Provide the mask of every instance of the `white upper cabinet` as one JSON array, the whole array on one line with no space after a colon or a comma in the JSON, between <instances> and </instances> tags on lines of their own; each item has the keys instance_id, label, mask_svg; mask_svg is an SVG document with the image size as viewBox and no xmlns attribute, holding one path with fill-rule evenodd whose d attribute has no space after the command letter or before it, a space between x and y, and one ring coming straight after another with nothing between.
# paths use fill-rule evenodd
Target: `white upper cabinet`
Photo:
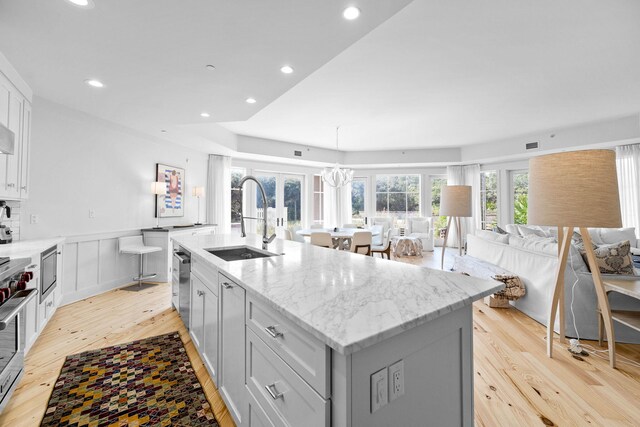
<instances>
[{"instance_id":1,"label":"white upper cabinet","mask_svg":"<svg viewBox=\"0 0 640 427\"><path fill-rule=\"evenodd\" d=\"M29 182L30 145L31 127L31 102L6 76L1 68L3 64L0 61L0 124L7 127L15 134L14 154L0 154L0 200L7 199L15 200L28 198Z\"/></svg>"}]
</instances>

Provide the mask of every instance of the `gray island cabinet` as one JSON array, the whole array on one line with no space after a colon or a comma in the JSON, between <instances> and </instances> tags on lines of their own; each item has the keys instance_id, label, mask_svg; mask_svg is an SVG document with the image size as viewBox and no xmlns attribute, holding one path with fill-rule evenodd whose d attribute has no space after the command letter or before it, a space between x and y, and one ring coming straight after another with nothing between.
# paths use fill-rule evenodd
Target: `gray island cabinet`
<instances>
[{"instance_id":1,"label":"gray island cabinet","mask_svg":"<svg viewBox=\"0 0 640 427\"><path fill-rule=\"evenodd\" d=\"M352 427L403 426L473 426L472 302L499 290L503 286L495 282L290 241L276 240L267 248L274 256L226 261L211 254L208 250L245 246L261 251L260 236L211 235L174 238L174 248L182 247L192 253L190 335L237 426Z\"/></svg>"}]
</instances>

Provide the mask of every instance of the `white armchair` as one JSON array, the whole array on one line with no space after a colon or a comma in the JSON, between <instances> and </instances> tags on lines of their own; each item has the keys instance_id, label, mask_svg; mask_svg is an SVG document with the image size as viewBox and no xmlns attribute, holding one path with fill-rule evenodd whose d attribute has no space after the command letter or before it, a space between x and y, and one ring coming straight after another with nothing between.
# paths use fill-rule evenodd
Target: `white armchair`
<instances>
[{"instance_id":1,"label":"white armchair","mask_svg":"<svg viewBox=\"0 0 640 427\"><path fill-rule=\"evenodd\" d=\"M433 219L430 217L419 217L417 218L410 218L407 220L406 235L418 238L422 241L423 251L434 251Z\"/></svg>"}]
</instances>

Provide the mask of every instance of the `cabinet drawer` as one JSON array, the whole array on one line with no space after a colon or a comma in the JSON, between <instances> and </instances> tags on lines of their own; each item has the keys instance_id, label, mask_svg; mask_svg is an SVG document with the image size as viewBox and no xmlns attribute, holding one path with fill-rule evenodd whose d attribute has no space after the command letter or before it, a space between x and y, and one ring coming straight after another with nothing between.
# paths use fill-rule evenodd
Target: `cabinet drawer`
<instances>
[{"instance_id":1,"label":"cabinet drawer","mask_svg":"<svg viewBox=\"0 0 640 427\"><path fill-rule=\"evenodd\" d=\"M252 330L248 329L247 333L246 378L248 387L267 414L272 422L279 420L275 423L292 426L325 427L329 425L330 419L329 415L330 407L329 402L320 396L258 337Z\"/></svg>"},{"instance_id":2,"label":"cabinet drawer","mask_svg":"<svg viewBox=\"0 0 640 427\"><path fill-rule=\"evenodd\" d=\"M191 274L195 274L217 297L218 295L218 273L216 269L212 267L207 265L195 257L192 256L191 261Z\"/></svg>"},{"instance_id":3,"label":"cabinet drawer","mask_svg":"<svg viewBox=\"0 0 640 427\"><path fill-rule=\"evenodd\" d=\"M330 370L330 352L326 345L275 311L249 297L247 301L247 325L277 354L288 364L324 398L330 398L330 378L328 374Z\"/></svg>"},{"instance_id":4,"label":"cabinet drawer","mask_svg":"<svg viewBox=\"0 0 640 427\"><path fill-rule=\"evenodd\" d=\"M284 423L280 420L275 423L270 420L249 389L247 387L248 405L248 427L276 427L281 425Z\"/></svg>"}]
</instances>

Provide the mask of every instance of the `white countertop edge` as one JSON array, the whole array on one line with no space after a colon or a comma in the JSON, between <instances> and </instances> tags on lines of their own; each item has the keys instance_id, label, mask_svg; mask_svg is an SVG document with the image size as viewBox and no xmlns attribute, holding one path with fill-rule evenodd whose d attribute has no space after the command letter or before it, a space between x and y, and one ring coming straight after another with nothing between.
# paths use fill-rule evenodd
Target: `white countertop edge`
<instances>
[{"instance_id":1,"label":"white countertop edge","mask_svg":"<svg viewBox=\"0 0 640 427\"><path fill-rule=\"evenodd\" d=\"M53 246L63 243L66 239L60 236L61 237L56 237L41 239L36 239L22 240L6 244L0 245L0 256L7 256L11 258L16 258L35 255Z\"/></svg>"}]
</instances>

